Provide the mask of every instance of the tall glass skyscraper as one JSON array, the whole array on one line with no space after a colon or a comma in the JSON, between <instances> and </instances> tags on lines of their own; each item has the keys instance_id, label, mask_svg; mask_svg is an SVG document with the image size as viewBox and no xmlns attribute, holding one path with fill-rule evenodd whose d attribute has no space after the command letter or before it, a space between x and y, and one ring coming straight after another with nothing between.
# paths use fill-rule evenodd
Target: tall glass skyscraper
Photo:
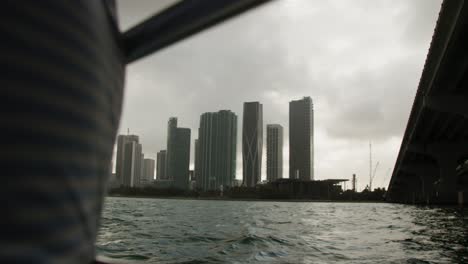
<instances>
[{"instance_id":1,"label":"tall glass skyscraper","mask_svg":"<svg viewBox=\"0 0 468 264\"><path fill-rule=\"evenodd\" d=\"M202 114L200 119L199 138L196 142L195 173L197 188L204 190L218 190L222 187L233 186L235 178L236 164L237 123L237 116L232 112L228 110L222 110L218 112L211 112Z\"/></svg>"},{"instance_id":2,"label":"tall glass skyscraper","mask_svg":"<svg viewBox=\"0 0 468 264\"><path fill-rule=\"evenodd\" d=\"M243 185L249 187L253 187L260 182L261 178L262 146L263 148L263 112L262 105L258 102L245 102L243 109L242 145L243 167Z\"/></svg>"},{"instance_id":3,"label":"tall glass skyscraper","mask_svg":"<svg viewBox=\"0 0 468 264\"><path fill-rule=\"evenodd\" d=\"M289 105L289 151L290 155L289 164L289 177L293 179L310 180L314 180L314 129L313 106L312 99L309 97L303 97L303 99L291 101Z\"/></svg>"},{"instance_id":4,"label":"tall glass skyscraper","mask_svg":"<svg viewBox=\"0 0 468 264\"><path fill-rule=\"evenodd\" d=\"M182 189L188 189L189 185L189 174L190 152L190 128L181 128L177 127L177 118L174 117L169 119L168 126L168 140L167 145L166 168L166 177L174 182L172 184L174 188Z\"/></svg>"},{"instance_id":5,"label":"tall glass skyscraper","mask_svg":"<svg viewBox=\"0 0 468 264\"><path fill-rule=\"evenodd\" d=\"M267 165L267 181L271 182L276 180L282 178L283 170L283 126L276 124L267 124L267 130L266 149L267 157L266 161Z\"/></svg>"}]
</instances>

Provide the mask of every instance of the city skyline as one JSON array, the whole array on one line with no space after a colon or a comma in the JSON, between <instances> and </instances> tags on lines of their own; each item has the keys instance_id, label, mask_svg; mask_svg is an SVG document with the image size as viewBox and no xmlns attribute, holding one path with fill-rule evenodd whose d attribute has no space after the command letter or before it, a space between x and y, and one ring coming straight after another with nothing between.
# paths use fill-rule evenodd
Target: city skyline
<instances>
[{"instance_id":1,"label":"city skyline","mask_svg":"<svg viewBox=\"0 0 468 264\"><path fill-rule=\"evenodd\" d=\"M203 190L215 190L224 187L236 186L237 174L236 166L237 128L237 115L229 110L220 110L216 112L208 112L201 114L198 132L199 138L194 139L194 147L193 156L190 155L190 140L191 128L178 128L178 117L169 117L167 124L167 149L158 151L155 166L153 161L152 168L156 173L151 179L147 177L149 173L139 139L138 135L119 135L117 141L117 167L124 166L124 178L131 178L119 182L127 186L138 187L144 182L148 184L155 180L168 180L172 182L171 186L184 189L188 188L193 176L196 180L196 188ZM289 101L290 113L289 129L294 131L289 134L294 136L292 147L298 145L300 149L289 154L294 156L290 161L295 159L296 176L283 177L283 126L279 124L267 124L265 134L263 127L263 105L259 102L244 102L244 109L242 121L242 136L241 140L243 160L242 185L248 187L253 187L262 182L261 171L265 167L268 182L283 178L295 178L308 181L314 180L313 171L313 156L314 151L313 136L314 132L312 99L305 95L302 99ZM266 160L264 163L262 155L264 145L266 149ZM125 155L119 154L123 143ZM141 163L136 163L135 157L141 157ZM195 161L193 166L189 166L191 160Z\"/></svg>"},{"instance_id":2,"label":"city skyline","mask_svg":"<svg viewBox=\"0 0 468 264\"><path fill-rule=\"evenodd\" d=\"M275 143L281 151L275 150L275 162L281 160L281 165L276 168L275 176L273 180L293 178L309 181L316 180L314 176L314 110L311 96L303 96L302 99L293 100L289 101L289 130L293 129L296 132L289 133L290 137L286 142L291 143L291 134L295 135L295 144L302 148L306 145L305 152L293 153L289 152L289 155L296 155L305 156L299 161L301 170L306 166L311 167L305 175L296 171L297 177L291 177L291 170L287 173L283 172L284 162L282 149L284 145L282 124L267 124L263 130L263 104L259 102L244 102L244 111L242 121L242 137L238 140L234 138L232 144L236 145L240 144L250 146L253 141L262 151L256 155L260 166L249 166L258 172L260 176L250 178L250 183L244 179L243 169L239 173L237 168L227 164L221 165L233 171L233 177L228 176L232 184L228 184L224 181L219 186L234 186L234 181L240 180L243 186L252 187L264 181L271 181L272 177L268 176L268 142L269 129L277 131L269 135L277 137L273 140L282 141ZM205 150L205 155L200 151L199 138L194 139L193 154L190 154L191 142L190 143L191 128L178 128L178 117L170 117L167 123L167 139L166 148L171 149L170 145L177 145L178 152L177 156L183 160L172 158L173 168L177 168L178 179L168 175L169 160L167 150L161 150L157 152L154 180L169 180L173 182L170 186L179 186L179 188L189 188L189 173L197 179L204 178L203 170L196 170L198 162L203 168L201 156L220 152L211 146L216 141L217 133L212 127L217 126L221 119L217 114L226 118L226 114L233 116L231 127L229 132L237 136L235 131L237 127L237 115L230 110L220 110L216 112L208 112L201 115L198 136L205 134L205 138L210 138L210 150ZM128 137L127 141L139 141L139 135L119 135L115 146L120 144L121 137ZM212 186L197 182L196 188L204 190L213 190L216 184ZM212 170L208 170L208 177L219 174L219 165L215 165ZM137 152L141 154L141 159L143 165L144 157L141 144L136 144ZM244 128L253 140L249 137L244 143ZM209 128L210 132L199 132L203 127ZM141 164L141 168L137 166L137 176L143 168ZM189 164L186 168L182 168L181 164L186 164L188 159ZM291 156L287 157L290 163L288 167L291 167ZM116 160L119 152L117 149ZM232 163L236 162L235 156ZM164 179L157 176L163 175ZM244 116L246 110L248 116ZM247 126L243 127L245 121ZM267 155L262 155L263 151ZM256 142L259 137L260 141ZM235 151L236 147L232 147ZM161 164L157 161L161 160Z\"/></svg>"}]
</instances>

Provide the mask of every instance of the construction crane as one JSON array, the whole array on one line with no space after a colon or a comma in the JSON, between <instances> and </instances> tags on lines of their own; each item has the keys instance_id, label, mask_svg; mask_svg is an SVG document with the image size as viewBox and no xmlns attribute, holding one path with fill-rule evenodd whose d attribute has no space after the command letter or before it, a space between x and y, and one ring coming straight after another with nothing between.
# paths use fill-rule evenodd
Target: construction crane
<instances>
[{"instance_id":1,"label":"construction crane","mask_svg":"<svg viewBox=\"0 0 468 264\"><path fill-rule=\"evenodd\" d=\"M374 178L376 174L377 169L379 165L379 161L377 162L372 175L371 176L369 186L369 191L372 191L372 183Z\"/></svg>"}]
</instances>

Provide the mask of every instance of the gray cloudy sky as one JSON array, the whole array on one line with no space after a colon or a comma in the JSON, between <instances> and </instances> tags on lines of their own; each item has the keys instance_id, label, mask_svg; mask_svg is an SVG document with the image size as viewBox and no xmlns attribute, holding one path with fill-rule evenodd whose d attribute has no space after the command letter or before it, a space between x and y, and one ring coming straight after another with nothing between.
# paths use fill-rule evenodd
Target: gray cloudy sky
<instances>
[{"instance_id":1,"label":"gray cloudy sky","mask_svg":"<svg viewBox=\"0 0 468 264\"><path fill-rule=\"evenodd\" d=\"M197 138L199 118L202 113L228 109L238 114L239 135L238 139L237 178L242 178L242 160L240 150L243 101L261 101L264 109L264 124L279 123L285 127L284 177L288 171L288 101L310 95L314 101L315 129L315 179L338 178L350 178L353 173L357 174L359 191L369 182L369 140L372 140L374 165L380 160L373 187L386 187L389 181L388 170L393 169L441 4L441 0L283 0L273 2L179 43L130 65L127 70L126 91L121 129L124 134L129 127L131 133L140 135L145 155L154 158L160 149L165 149L166 127L169 116L178 116L179 126L192 128L192 154L193 139ZM118 0L122 31L174 1L164 0L150 0L140 1ZM262 172L266 173L264 162Z\"/></svg>"}]
</instances>

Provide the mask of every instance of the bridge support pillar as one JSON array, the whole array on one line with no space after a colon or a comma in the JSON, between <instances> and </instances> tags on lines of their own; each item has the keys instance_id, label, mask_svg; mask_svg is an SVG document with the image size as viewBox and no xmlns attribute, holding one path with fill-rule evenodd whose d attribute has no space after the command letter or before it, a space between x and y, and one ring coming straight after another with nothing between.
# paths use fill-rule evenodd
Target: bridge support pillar
<instances>
[{"instance_id":1,"label":"bridge support pillar","mask_svg":"<svg viewBox=\"0 0 468 264\"><path fill-rule=\"evenodd\" d=\"M414 179L412 183L415 187L414 187L418 192L417 199L417 203L425 204L429 204L434 197L435 191L434 187L434 183L438 180L439 176L438 169L437 165L431 162L420 162L414 163L404 164L400 169L408 174L413 175Z\"/></svg>"},{"instance_id":2,"label":"bridge support pillar","mask_svg":"<svg viewBox=\"0 0 468 264\"><path fill-rule=\"evenodd\" d=\"M456 170L459 160L468 150L468 144L465 140L460 142L440 143L433 143L428 145L427 148L429 152L437 161L440 175L438 180L436 183L436 195L437 203L444 204L463 204L464 200L463 193L457 184L457 175Z\"/></svg>"},{"instance_id":3,"label":"bridge support pillar","mask_svg":"<svg viewBox=\"0 0 468 264\"><path fill-rule=\"evenodd\" d=\"M458 196L456 180L456 169L457 163L455 157L452 155L446 155L449 153L441 153L437 158L438 163L439 167L440 176L436 184L436 198L438 203L447 204L454 204L458 203Z\"/></svg>"},{"instance_id":4,"label":"bridge support pillar","mask_svg":"<svg viewBox=\"0 0 468 264\"><path fill-rule=\"evenodd\" d=\"M418 153L432 157L436 160L438 169L438 176L435 182L435 194L434 203L443 204L455 204L464 202L464 197L463 193L457 184L456 168L461 157L468 152L468 141L459 141L457 142L435 142L422 145L420 144L412 144L409 150Z\"/></svg>"}]
</instances>

